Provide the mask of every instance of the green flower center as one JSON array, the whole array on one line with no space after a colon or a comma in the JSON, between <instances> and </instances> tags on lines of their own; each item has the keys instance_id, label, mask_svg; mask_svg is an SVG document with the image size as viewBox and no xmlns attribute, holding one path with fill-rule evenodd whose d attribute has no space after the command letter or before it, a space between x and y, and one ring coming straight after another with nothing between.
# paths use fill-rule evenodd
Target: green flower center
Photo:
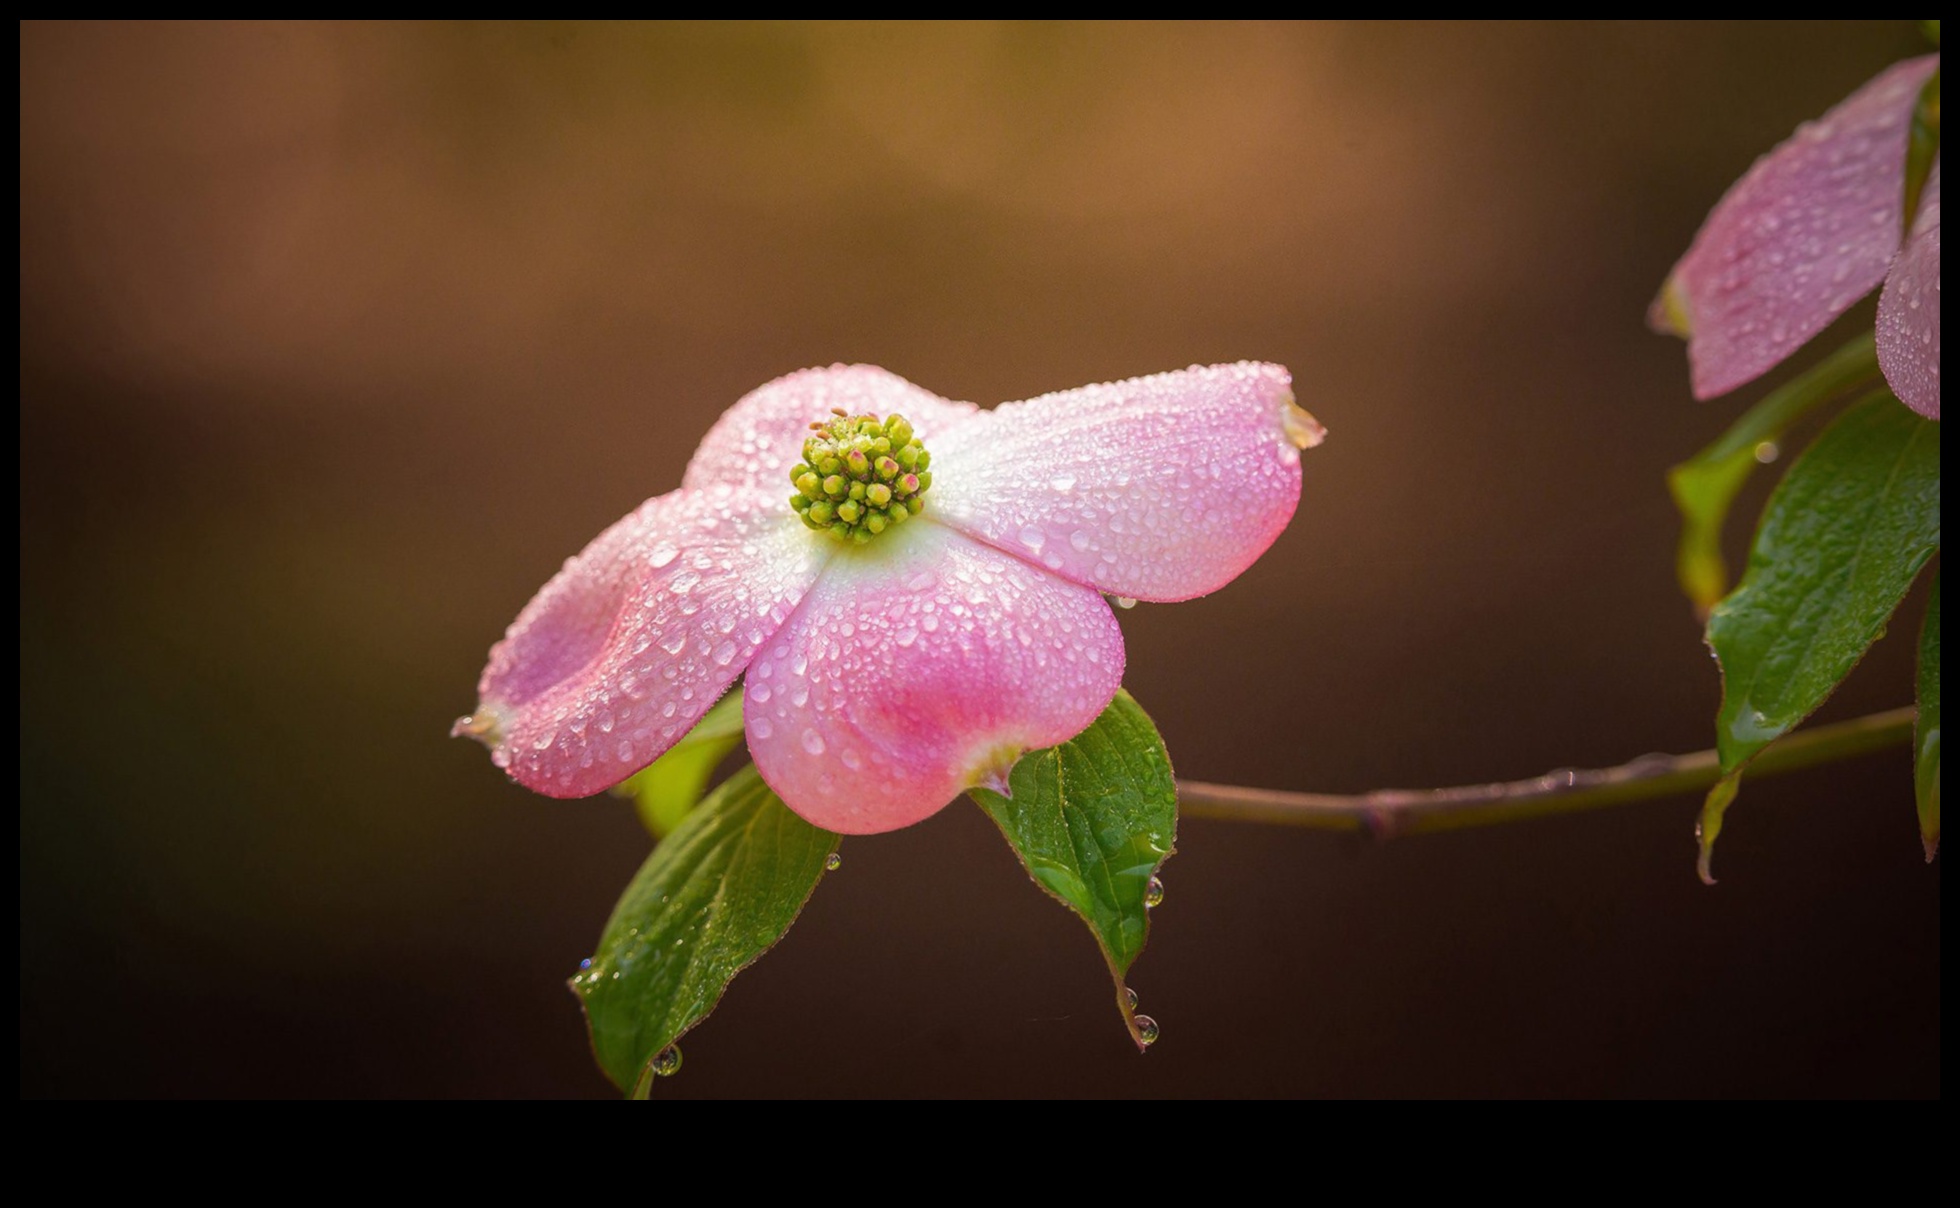
<instances>
[{"instance_id":1,"label":"green flower center","mask_svg":"<svg viewBox=\"0 0 1960 1208\"><path fill-rule=\"evenodd\" d=\"M833 419L810 425L813 434L803 442L801 460L791 469L790 478L797 491L789 501L810 529L826 532L835 539L860 545L919 514L925 507L924 493L931 487L930 457L907 420L896 414L881 420L871 415L851 416L833 409Z\"/></svg>"}]
</instances>

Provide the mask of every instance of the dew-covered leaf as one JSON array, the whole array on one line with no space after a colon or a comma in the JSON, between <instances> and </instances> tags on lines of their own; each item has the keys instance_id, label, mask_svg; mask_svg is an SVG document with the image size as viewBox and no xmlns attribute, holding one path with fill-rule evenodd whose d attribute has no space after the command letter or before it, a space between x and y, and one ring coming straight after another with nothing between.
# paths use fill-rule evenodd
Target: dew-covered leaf
<instances>
[{"instance_id":1,"label":"dew-covered leaf","mask_svg":"<svg viewBox=\"0 0 1960 1208\"><path fill-rule=\"evenodd\" d=\"M656 839L669 835L700 800L713 771L743 739L743 691L737 687L716 704L685 737L653 763L612 790L616 795L632 797L643 824Z\"/></svg>"},{"instance_id":2,"label":"dew-covered leaf","mask_svg":"<svg viewBox=\"0 0 1960 1208\"><path fill-rule=\"evenodd\" d=\"M643 1094L659 1059L681 1036L713 1010L730 980L781 938L801 910L838 846L839 836L810 825L790 811L747 766L702 801L652 853L623 894L604 930L596 954L571 982L585 1009L594 1053L605 1072L621 1089Z\"/></svg>"},{"instance_id":3,"label":"dew-covered leaf","mask_svg":"<svg viewBox=\"0 0 1960 1208\"><path fill-rule=\"evenodd\" d=\"M1940 544L1939 425L1914 414L1882 390L1850 408L1826 429L1791 469L1766 508L1742 583L1712 611L1706 637L1722 666L1723 699L1717 718L1717 748L1724 772L1733 775L1761 750L1801 722L1825 700L1881 633L1904 593ZM1702 817L1704 879L1709 850L1736 785L1711 792Z\"/></svg>"},{"instance_id":4,"label":"dew-covered leaf","mask_svg":"<svg viewBox=\"0 0 1960 1208\"><path fill-rule=\"evenodd\" d=\"M1167 751L1151 720L1127 692L1121 691L1095 722L1068 743L1028 754L1013 767L1010 798L982 788L972 794L997 824L1037 884L1084 919L1101 949L1114 979L1116 1001L1134 1041L1142 1048L1156 1038L1156 1023L1139 1013L1124 979L1148 937L1149 911L1163 895L1155 873L1174 850L1177 795Z\"/></svg>"},{"instance_id":5,"label":"dew-covered leaf","mask_svg":"<svg viewBox=\"0 0 1960 1208\"><path fill-rule=\"evenodd\" d=\"M1940 839L1941 721L1940 684L1940 578L1936 570L1921 634L1917 691L1918 713L1915 736L1915 783L1919 821L1927 860L1931 861L1937 853Z\"/></svg>"},{"instance_id":6,"label":"dew-covered leaf","mask_svg":"<svg viewBox=\"0 0 1960 1208\"><path fill-rule=\"evenodd\" d=\"M1718 440L1669 472L1669 488L1684 521L1677 554L1677 572L1682 588L1702 617L1727 593L1731 584L1721 547L1722 534L1732 502L1766 451L1792 423L1817 406L1880 377L1872 332L1859 336L1803 374L1776 389L1741 416Z\"/></svg>"}]
</instances>

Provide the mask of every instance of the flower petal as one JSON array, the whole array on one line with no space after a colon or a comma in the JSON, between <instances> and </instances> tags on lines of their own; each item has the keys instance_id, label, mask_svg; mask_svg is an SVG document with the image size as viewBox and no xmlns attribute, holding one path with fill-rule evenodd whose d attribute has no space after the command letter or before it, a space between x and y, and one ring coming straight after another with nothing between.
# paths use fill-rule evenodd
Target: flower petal
<instances>
[{"instance_id":1,"label":"flower petal","mask_svg":"<svg viewBox=\"0 0 1960 1208\"><path fill-rule=\"evenodd\" d=\"M849 414L903 414L931 448L930 439L978 411L974 404L948 401L874 365L838 365L790 373L749 393L725 413L704 438L686 469L683 486L694 489L723 484L744 492L756 492L784 505L793 492L788 471L798 460L810 423L828 418L835 407Z\"/></svg>"},{"instance_id":2,"label":"flower petal","mask_svg":"<svg viewBox=\"0 0 1960 1208\"><path fill-rule=\"evenodd\" d=\"M733 506L729 491L679 491L651 500L601 534L534 597L492 651L479 685L480 709L458 727L484 740L512 778L535 791L557 797L585 796L610 787L655 759L687 733L792 613L833 551L804 528L787 508L778 516Z\"/></svg>"},{"instance_id":3,"label":"flower petal","mask_svg":"<svg viewBox=\"0 0 1960 1208\"><path fill-rule=\"evenodd\" d=\"M1281 366L1249 362L1180 371L1056 393L985 412L929 446L935 480L926 513L996 546L1104 593L1157 601L1183 600L1218 589L1244 570L1279 536L1296 508L1300 487L1299 449L1318 441L1322 430L1293 404L1289 373Z\"/></svg>"},{"instance_id":4,"label":"flower petal","mask_svg":"<svg viewBox=\"0 0 1960 1208\"><path fill-rule=\"evenodd\" d=\"M745 719L750 750L765 781L798 813L816 825L847 834L875 833L900 828L932 815L967 787L1000 781L1021 751L1065 742L1092 722L1118 690L1125 661L1121 633L1107 605L1097 594L923 519L838 556L766 653L755 660L746 682Z\"/></svg>"},{"instance_id":5,"label":"flower petal","mask_svg":"<svg viewBox=\"0 0 1960 1208\"><path fill-rule=\"evenodd\" d=\"M1940 267L1941 263L1940 166L1936 159L1926 184L1914 232L1886 280L1877 312L1877 355L1882 371L1896 395L1914 410L1931 419L1940 420Z\"/></svg>"},{"instance_id":6,"label":"flower petal","mask_svg":"<svg viewBox=\"0 0 1960 1208\"><path fill-rule=\"evenodd\" d=\"M1880 283L1900 244L1903 228L1904 167L1910 117L1920 88L1940 64L1937 53L1896 64L1759 160L1716 205L1649 312L1650 326L1688 337L1693 391L1698 399L1713 398L1745 384L1775 366Z\"/></svg>"}]
</instances>

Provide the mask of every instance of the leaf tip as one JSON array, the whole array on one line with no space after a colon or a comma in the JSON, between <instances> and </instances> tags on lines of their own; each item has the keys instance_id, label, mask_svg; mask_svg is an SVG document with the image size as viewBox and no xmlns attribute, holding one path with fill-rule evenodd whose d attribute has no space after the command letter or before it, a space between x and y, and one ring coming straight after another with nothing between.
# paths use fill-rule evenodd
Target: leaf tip
<instances>
[{"instance_id":1,"label":"leaf tip","mask_svg":"<svg viewBox=\"0 0 1960 1208\"><path fill-rule=\"evenodd\" d=\"M1722 777L1709 791L1696 825L1696 835L1699 849L1696 866L1698 876L1704 885L1713 886L1718 882L1712 873L1712 856L1715 843L1721 831L1726 810L1739 790L1740 771Z\"/></svg>"}]
</instances>

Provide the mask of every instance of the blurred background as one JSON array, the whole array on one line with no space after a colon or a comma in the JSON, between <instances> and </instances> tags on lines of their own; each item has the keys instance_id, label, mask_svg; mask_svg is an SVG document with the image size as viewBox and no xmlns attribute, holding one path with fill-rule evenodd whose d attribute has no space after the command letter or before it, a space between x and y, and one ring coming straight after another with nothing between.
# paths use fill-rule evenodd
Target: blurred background
<instances>
[{"instance_id":1,"label":"blurred background","mask_svg":"<svg viewBox=\"0 0 1960 1208\"><path fill-rule=\"evenodd\" d=\"M1671 572L1675 525L1662 477L1785 374L1706 406L1690 401L1683 345L1645 330L1643 310L1708 209L1754 157L1922 41L1908 22L1846 25L1164 26L22 25L20 49L20 1091L23 1096L608 1096L565 984L650 844L626 803L540 799L507 783L475 744L447 739L493 640L563 559L643 498L674 487L696 440L740 394L790 369L842 360L876 362L944 395L987 403L1199 362L1282 361L1332 438L1308 457L1300 514L1265 559L1214 598L1124 613L1130 679L1188 778L1328 791L1477 782L1710 746L1719 681ZM737 979L661 1096L1939 1095L1941 866L1922 863L1904 750L1743 788L1707 889L1693 875L1693 799L1393 843L1187 820L1134 984L1164 1039L1142 1058L1129 1046L1087 931L1036 889L970 802L903 833L853 841L782 946ZM1909 702L1921 595L1821 716L1839 718ZM1768 488L1765 474L1738 508L1737 553Z\"/></svg>"}]
</instances>

